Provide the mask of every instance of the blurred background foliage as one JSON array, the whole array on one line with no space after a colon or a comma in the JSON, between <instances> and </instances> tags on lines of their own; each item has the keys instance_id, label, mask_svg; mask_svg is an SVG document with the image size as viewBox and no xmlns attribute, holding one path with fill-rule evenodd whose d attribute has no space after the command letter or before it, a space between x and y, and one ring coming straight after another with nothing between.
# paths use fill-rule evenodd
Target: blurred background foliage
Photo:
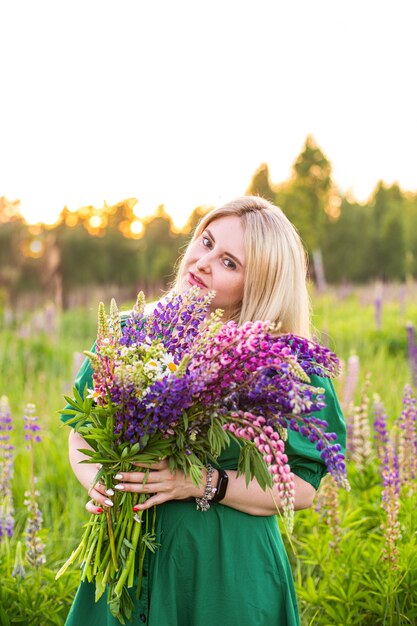
<instances>
[{"instance_id":1,"label":"blurred background foliage","mask_svg":"<svg viewBox=\"0 0 417 626\"><path fill-rule=\"evenodd\" d=\"M158 296L173 279L175 264L199 218L212 207L196 207L182 231L175 229L171 218L160 205L152 217L140 218L134 210L138 200L130 197L115 205L98 208L91 206L82 207L75 212L63 208L55 225L27 225L19 210L19 202L0 197L0 297L12 310L23 305L35 306L46 298L62 309L88 304L109 293L117 298L132 299L140 289ZM377 280L385 282L400 282L417 279L417 192L402 191L396 183L389 186L380 181L366 203L360 204L348 195L342 195L333 182L331 164L312 136L308 136L301 152L295 160L288 180L278 184L271 183L267 163L260 164L245 193L264 196L281 207L298 229L308 251L310 276L319 288L327 282L334 285L364 284Z\"/></svg>"}]
</instances>

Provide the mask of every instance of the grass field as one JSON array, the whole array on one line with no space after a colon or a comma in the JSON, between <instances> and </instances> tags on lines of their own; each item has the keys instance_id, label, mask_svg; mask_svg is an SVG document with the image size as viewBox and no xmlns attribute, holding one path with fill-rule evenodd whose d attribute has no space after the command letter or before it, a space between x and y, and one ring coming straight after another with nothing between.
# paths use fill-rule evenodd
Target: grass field
<instances>
[{"instance_id":1,"label":"grass field","mask_svg":"<svg viewBox=\"0 0 417 626\"><path fill-rule=\"evenodd\" d=\"M384 290L379 317L373 299L374 289L328 291L324 294L313 294L314 326L319 339L338 354L345 366L352 355L359 357L359 377L353 404L359 406L365 380L369 375L367 418L370 428L371 453L349 461L349 477L352 489L349 493L335 493L329 480L319 492L318 505L313 509L297 513L294 533L291 542L285 537L298 591L303 625L417 624L417 522L413 514L417 503L416 478L403 486L397 500L399 504L400 537L395 539L398 555L393 564L381 557L391 529L382 530L388 512L381 506L382 486L380 466L373 443L373 395L378 394L385 408L392 433L397 433L397 421L403 409L403 388L413 380L408 358L406 324L409 320L417 327L417 290L415 285L389 287ZM7 395L13 421L14 469L12 488L16 525L12 539L3 538L0 544L0 571L3 583L0 593L0 623L5 625L17 623L37 625L62 624L77 585L78 573L72 572L55 584L53 576L77 541L86 516L83 506L85 495L70 470L67 458L68 428L60 424L58 413L65 403L63 393L70 393L78 353L91 347L96 331L96 305L89 309L73 310L57 315L50 306L43 311L22 313L17 320L5 315L0 330L0 395ZM35 471L39 493L38 503L43 515L43 534L47 563L42 567L32 568L26 564L27 578L17 581L12 577L17 541L21 539L27 512L23 495L30 485L32 469L30 452L26 448L23 417L27 403L35 403L43 440L35 445ZM347 368L335 383L340 399L344 396ZM345 407L348 421L352 419L352 408Z\"/></svg>"}]
</instances>

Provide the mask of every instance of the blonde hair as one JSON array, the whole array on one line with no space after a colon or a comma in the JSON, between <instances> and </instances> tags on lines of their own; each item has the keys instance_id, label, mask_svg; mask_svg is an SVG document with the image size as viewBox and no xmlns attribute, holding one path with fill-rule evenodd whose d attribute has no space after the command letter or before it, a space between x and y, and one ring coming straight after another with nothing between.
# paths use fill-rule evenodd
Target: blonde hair
<instances>
[{"instance_id":1,"label":"blonde hair","mask_svg":"<svg viewBox=\"0 0 417 626\"><path fill-rule=\"evenodd\" d=\"M212 210L202 218L196 228L190 243L194 242L212 221L227 216L237 216L242 220L246 258L245 282L242 300L240 308L227 316L240 324L246 321L267 320L279 325L279 333L293 333L310 338L310 304L306 282L307 264L306 253L296 229L280 209L262 197L254 196L242 196ZM180 279L183 273L184 257L180 261L174 288L178 287Z\"/></svg>"}]
</instances>

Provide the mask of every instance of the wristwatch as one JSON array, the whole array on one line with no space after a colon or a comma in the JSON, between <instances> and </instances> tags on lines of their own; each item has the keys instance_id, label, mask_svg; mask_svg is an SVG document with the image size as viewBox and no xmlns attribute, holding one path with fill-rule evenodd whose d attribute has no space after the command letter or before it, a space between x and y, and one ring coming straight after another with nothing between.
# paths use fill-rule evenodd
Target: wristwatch
<instances>
[{"instance_id":1,"label":"wristwatch","mask_svg":"<svg viewBox=\"0 0 417 626\"><path fill-rule=\"evenodd\" d=\"M218 480L215 496L211 499L211 503L216 503L221 501L225 497L227 489L229 477L225 470L217 468L218 474L219 475Z\"/></svg>"}]
</instances>

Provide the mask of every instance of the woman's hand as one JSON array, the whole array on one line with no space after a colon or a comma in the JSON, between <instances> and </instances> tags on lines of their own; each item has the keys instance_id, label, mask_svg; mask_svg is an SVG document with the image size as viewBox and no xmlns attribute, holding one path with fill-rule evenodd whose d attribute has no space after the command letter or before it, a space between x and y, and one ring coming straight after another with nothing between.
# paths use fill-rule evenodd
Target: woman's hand
<instances>
[{"instance_id":1,"label":"woman's hand","mask_svg":"<svg viewBox=\"0 0 417 626\"><path fill-rule=\"evenodd\" d=\"M90 499L86 505L86 509L89 513L96 514L103 513L104 507L114 506L111 497L114 493L112 489L106 490L105 484L97 483L92 487L92 483L97 473L98 469L95 465L81 462L89 458L80 451L80 449L91 448L79 433L71 430L69 438L69 458L71 466L78 480L87 492Z\"/></svg>"},{"instance_id":2,"label":"woman's hand","mask_svg":"<svg viewBox=\"0 0 417 626\"><path fill-rule=\"evenodd\" d=\"M111 489L106 489L106 486L103 484L98 482L92 487L87 490L88 495L91 499L86 503L85 507L88 512L94 514L99 514L103 513L104 507L110 507L114 505L111 498L114 494L114 490L110 488ZM98 470L98 468L94 471L92 479L93 479Z\"/></svg>"},{"instance_id":3,"label":"woman's hand","mask_svg":"<svg viewBox=\"0 0 417 626\"><path fill-rule=\"evenodd\" d=\"M135 510L144 510L171 500L183 500L192 497L200 497L203 495L206 476L205 470L203 470L203 480L201 485L197 488L189 476L185 476L181 470L171 471L167 460L163 460L152 465L135 463L138 468L142 468L147 471L122 472L114 477L117 482L114 486L114 490L143 494L152 494L144 503L134 506Z\"/></svg>"},{"instance_id":4,"label":"woman's hand","mask_svg":"<svg viewBox=\"0 0 417 626\"><path fill-rule=\"evenodd\" d=\"M124 472L115 476L113 490L152 495L142 504L135 505L136 510L144 510L171 500L179 500L200 497L204 494L206 480L206 472L203 468L203 481L197 488L189 476L185 476L181 469L171 473L167 460L151 465L137 463L138 471L132 472ZM236 471L228 470L229 480L227 492L222 504L252 515L274 515L280 507L279 491L276 486L271 490L262 490L257 481L253 479L247 486L244 474L238 477ZM84 439L76 432L70 432L70 461L74 472L79 481L85 488L91 499L86 506L87 512L95 514L102 513L105 507L113 506L111 489L106 490L105 485L98 483L91 488L92 482L97 472L97 467L80 461L88 459L79 449L90 447ZM312 485L295 475L294 479L295 495L295 510L311 507L316 492ZM218 473L215 469L213 476L213 487L217 486Z\"/></svg>"}]
</instances>

